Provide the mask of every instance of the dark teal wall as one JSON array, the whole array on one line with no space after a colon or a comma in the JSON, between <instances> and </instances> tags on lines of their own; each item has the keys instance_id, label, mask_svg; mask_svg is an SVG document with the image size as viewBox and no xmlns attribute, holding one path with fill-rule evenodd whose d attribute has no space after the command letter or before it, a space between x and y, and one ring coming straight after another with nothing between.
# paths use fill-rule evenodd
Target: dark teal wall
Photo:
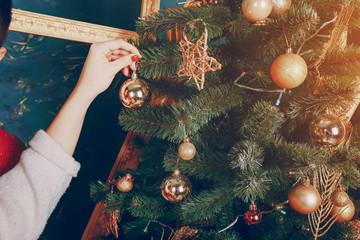
<instances>
[{"instance_id":1,"label":"dark teal wall","mask_svg":"<svg viewBox=\"0 0 360 240\"><path fill-rule=\"evenodd\" d=\"M66 99L76 82L79 75L89 47L87 44L10 32L5 46L8 50L6 57L0 64L0 127L12 133L25 142L31 139L34 133L39 129L46 129ZM89 182L99 180L106 180L126 135L118 125L118 114L122 106L118 97L119 85L126 79L118 78L112 85L109 90L99 96L91 106L86 117L82 133L74 156L82 165L79 175L73 181L51 216L43 234L39 239L48 240L80 239L93 210L94 206L88 195ZM141 0L105 0L101 1L69 0L13 0L15 8L63 17L131 30L135 30L134 23L139 15L141 7Z\"/></svg>"}]
</instances>

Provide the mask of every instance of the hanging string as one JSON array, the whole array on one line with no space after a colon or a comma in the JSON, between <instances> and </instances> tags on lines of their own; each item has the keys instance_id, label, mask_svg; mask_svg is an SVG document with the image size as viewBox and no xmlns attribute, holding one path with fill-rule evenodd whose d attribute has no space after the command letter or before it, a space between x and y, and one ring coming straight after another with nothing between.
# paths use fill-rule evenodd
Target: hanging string
<instances>
[{"instance_id":1,"label":"hanging string","mask_svg":"<svg viewBox=\"0 0 360 240\"><path fill-rule=\"evenodd\" d=\"M291 47L288 41L288 40L285 32L284 25L282 29L283 31L284 37L286 42L287 48L291 48Z\"/></svg>"},{"instance_id":2,"label":"hanging string","mask_svg":"<svg viewBox=\"0 0 360 240\"><path fill-rule=\"evenodd\" d=\"M247 72L243 72L239 77L234 80L234 84L239 87L245 89L258 92L271 93L275 93L279 92L277 93L285 92L286 88L285 90L283 89L278 89L272 90L257 88L248 87L248 86L237 83L246 73Z\"/></svg>"},{"instance_id":3,"label":"hanging string","mask_svg":"<svg viewBox=\"0 0 360 240\"><path fill-rule=\"evenodd\" d=\"M330 38L330 35L320 35L319 33L323 28L336 20L338 16L339 15L335 14L335 17L331 20L327 22L323 23L323 24L315 33L311 35L306 39L303 41L298 50L296 54L299 54L300 56L300 52L302 48L305 44L308 41L313 38L317 36L323 37Z\"/></svg>"}]
</instances>

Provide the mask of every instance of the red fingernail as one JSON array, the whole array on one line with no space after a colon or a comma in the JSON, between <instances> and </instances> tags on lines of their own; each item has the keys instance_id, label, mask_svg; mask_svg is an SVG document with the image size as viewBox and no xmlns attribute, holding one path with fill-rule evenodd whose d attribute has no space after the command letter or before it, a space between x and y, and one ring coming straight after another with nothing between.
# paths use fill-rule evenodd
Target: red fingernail
<instances>
[{"instance_id":1,"label":"red fingernail","mask_svg":"<svg viewBox=\"0 0 360 240\"><path fill-rule=\"evenodd\" d=\"M137 55L133 55L131 58L132 61L135 62L139 60L141 58Z\"/></svg>"}]
</instances>

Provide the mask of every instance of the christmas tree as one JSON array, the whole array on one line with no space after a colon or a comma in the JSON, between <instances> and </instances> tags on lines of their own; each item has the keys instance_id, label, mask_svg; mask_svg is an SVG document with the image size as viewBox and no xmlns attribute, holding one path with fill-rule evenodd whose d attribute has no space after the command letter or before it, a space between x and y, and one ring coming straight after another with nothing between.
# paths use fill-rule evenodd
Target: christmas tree
<instances>
[{"instance_id":1,"label":"christmas tree","mask_svg":"<svg viewBox=\"0 0 360 240\"><path fill-rule=\"evenodd\" d=\"M140 50L143 58L139 61L137 73L121 86L120 95L125 108L120 112L119 121L122 128L152 137L149 142L139 140L137 144L141 152L141 162L137 170L125 170L118 173L119 178L110 183L100 182L90 183L91 197L96 201L103 201L112 220L111 231L117 232L118 224L124 239L235 239L359 239L356 205L358 198L355 191L360 185L359 127L351 118L358 104L360 68L360 48L348 41L348 35L360 25L360 2L352 0L224 0L220 1L196 1L182 8L161 10L137 22L137 32L140 38L133 42Z\"/></svg>"}]
</instances>

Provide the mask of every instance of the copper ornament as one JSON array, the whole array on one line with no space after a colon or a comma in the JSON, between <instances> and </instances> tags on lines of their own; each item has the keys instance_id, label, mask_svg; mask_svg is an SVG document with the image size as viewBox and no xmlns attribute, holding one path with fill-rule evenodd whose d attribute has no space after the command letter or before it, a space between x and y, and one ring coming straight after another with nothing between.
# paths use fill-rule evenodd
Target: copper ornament
<instances>
[{"instance_id":1,"label":"copper ornament","mask_svg":"<svg viewBox=\"0 0 360 240\"><path fill-rule=\"evenodd\" d=\"M353 217L355 213L355 208L354 204L350 199L346 205L342 207L334 206L331 211L331 215L337 215L337 222L339 222L350 221Z\"/></svg>"},{"instance_id":2,"label":"copper ornament","mask_svg":"<svg viewBox=\"0 0 360 240\"><path fill-rule=\"evenodd\" d=\"M313 212L316 211L319 206L321 202L321 198L319 193L318 190L307 182L303 183L300 183L296 185L291 188L288 194L288 199L291 206L294 210L300 213L304 214L308 214Z\"/></svg>"}]
</instances>

